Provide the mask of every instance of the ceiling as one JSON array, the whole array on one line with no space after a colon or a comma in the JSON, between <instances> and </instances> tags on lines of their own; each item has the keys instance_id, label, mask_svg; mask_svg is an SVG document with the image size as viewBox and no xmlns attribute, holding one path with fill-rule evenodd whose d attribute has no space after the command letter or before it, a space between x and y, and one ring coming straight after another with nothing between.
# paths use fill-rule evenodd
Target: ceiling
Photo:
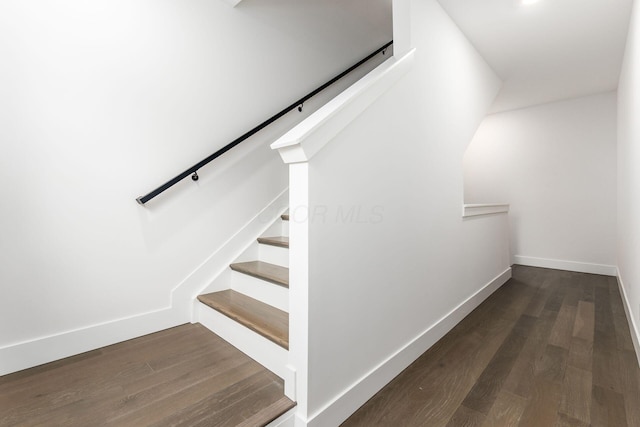
<instances>
[{"instance_id":1,"label":"ceiling","mask_svg":"<svg viewBox=\"0 0 640 427\"><path fill-rule=\"evenodd\" d=\"M540 0L535 4L523 5L521 0L437 0L485 59L503 80L504 84L492 107L491 112L497 112L617 89L632 4L632 0Z\"/></svg>"}]
</instances>

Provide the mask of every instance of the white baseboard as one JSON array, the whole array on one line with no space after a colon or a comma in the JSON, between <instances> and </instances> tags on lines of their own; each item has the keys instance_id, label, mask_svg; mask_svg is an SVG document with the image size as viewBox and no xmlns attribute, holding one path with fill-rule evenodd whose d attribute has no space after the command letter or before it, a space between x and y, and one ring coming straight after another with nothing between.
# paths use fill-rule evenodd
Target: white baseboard
<instances>
[{"instance_id":1,"label":"white baseboard","mask_svg":"<svg viewBox=\"0 0 640 427\"><path fill-rule=\"evenodd\" d=\"M640 330L636 321L632 310L630 304L619 269L617 273L617 278L618 284L622 298L624 307L630 330L633 343L638 361L638 365L640 366Z\"/></svg>"},{"instance_id":2,"label":"white baseboard","mask_svg":"<svg viewBox=\"0 0 640 427\"><path fill-rule=\"evenodd\" d=\"M476 216L492 215L495 214L508 213L510 209L510 204L464 204L462 218L468 218Z\"/></svg>"},{"instance_id":3,"label":"white baseboard","mask_svg":"<svg viewBox=\"0 0 640 427\"><path fill-rule=\"evenodd\" d=\"M523 255L514 255L514 264L534 267L538 267L576 272L611 276L617 276L617 267L612 265L608 265L561 260L522 256Z\"/></svg>"},{"instance_id":4,"label":"white baseboard","mask_svg":"<svg viewBox=\"0 0 640 427\"><path fill-rule=\"evenodd\" d=\"M375 394L447 333L474 309L511 278L511 267L503 272L417 337L403 347L338 396L330 403L310 417L307 423L308 427L335 426L339 425Z\"/></svg>"},{"instance_id":5,"label":"white baseboard","mask_svg":"<svg viewBox=\"0 0 640 427\"><path fill-rule=\"evenodd\" d=\"M154 311L103 323L19 343L0 348L0 375L4 375L96 349L190 322L186 310L179 311L169 308Z\"/></svg>"}]
</instances>

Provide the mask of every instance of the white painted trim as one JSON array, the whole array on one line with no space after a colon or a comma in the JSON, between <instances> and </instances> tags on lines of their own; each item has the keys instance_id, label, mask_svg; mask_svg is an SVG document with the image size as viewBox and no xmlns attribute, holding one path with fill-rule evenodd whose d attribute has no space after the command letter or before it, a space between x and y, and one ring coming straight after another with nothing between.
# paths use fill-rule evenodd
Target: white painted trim
<instances>
[{"instance_id":1,"label":"white painted trim","mask_svg":"<svg viewBox=\"0 0 640 427\"><path fill-rule=\"evenodd\" d=\"M265 427L295 427L295 416L296 408L294 407L282 415L271 422Z\"/></svg>"},{"instance_id":2,"label":"white painted trim","mask_svg":"<svg viewBox=\"0 0 640 427\"><path fill-rule=\"evenodd\" d=\"M172 292L172 302L173 306L188 307L189 318L193 319L193 302L199 294L203 293L215 279L224 273L229 267L249 246L255 242L256 237L265 232L273 223L274 219L284 212L288 206L288 189L285 189L262 210L249 221L237 232L232 236L182 281Z\"/></svg>"},{"instance_id":3,"label":"white painted trim","mask_svg":"<svg viewBox=\"0 0 640 427\"><path fill-rule=\"evenodd\" d=\"M308 421L308 427L315 427L339 425L375 394L447 333L474 309L511 278L512 268L508 268L434 324L379 365L343 392L327 405L315 413Z\"/></svg>"},{"instance_id":4,"label":"white painted trim","mask_svg":"<svg viewBox=\"0 0 640 427\"><path fill-rule=\"evenodd\" d=\"M510 208L510 204L463 204L463 212L462 214L463 218L495 214L508 213Z\"/></svg>"},{"instance_id":5,"label":"white painted trim","mask_svg":"<svg viewBox=\"0 0 640 427\"><path fill-rule=\"evenodd\" d=\"M89 351L183 324L189 321L183 312L168 307L159 310L110 321L14 344L0 348L0 375L4 375Z\"/></svg>"},{"instance_id":6,"label":"white painted trim","mask_svg":"<svg viewBox=\"0 0 640 427\"><path fill-rule=\"evenodd\" d=\"M308 383L309 339L309 214L309 163L300 163L289 165L289 178L290 186L289 205L290 219L289 224L290 238L289 261L289 364L296 369L296 380L295 389L297 405L296 410L296 427L305 426L308 413ZM300 219L296 217L296 212L306 212Z\"/></svg>"},{"instance_id":7,"label":"white painted trim","mask_svg":"<svg viewBox=\"0 0 640 427\"><path fill-rule=\"evenodd\" d=\"M372 104L379 97L395 84L400 78L410 70L414 62L415 48L400 58L395 56L384 62L315 112L272 144L271 149L278 150L285 163L294 163L307 162L341 131Z\"/></svg>"},{"instance_id":8,"label":"white painted trim","mask_svg":"<svg viewBox=\"0 0 640 427\"><path fill-rule=\"evenodd\" d=\"M613 265L608 265L561 260L552 259L548 259L518 255L514 255L513 264L517 264L526 266L537 267L569 271L577 272L610 276L617 277L617 267Z\"/></svg>"},{"instance_id":9,"label":"white painted trim","mask_svg":"<svg viewBox=\"0 0 640 427\"><path fill-rule=\"evenodd\" d=\"M623 303L633 342L638 363L640 367L640 330L635 320L625 288L619 269L617 269L617 276L618 286L620 290L622 297Z\"/></svg>"}]
</instances>

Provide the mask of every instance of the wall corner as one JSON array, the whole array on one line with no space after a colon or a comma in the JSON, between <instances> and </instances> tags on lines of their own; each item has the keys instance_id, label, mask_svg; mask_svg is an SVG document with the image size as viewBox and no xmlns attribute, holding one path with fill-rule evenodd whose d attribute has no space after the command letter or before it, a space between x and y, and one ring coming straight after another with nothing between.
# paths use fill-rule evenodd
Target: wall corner
<instances>
[{"instance_id":1,"label":"wall corner","mask_svg":"<svg viewBox=\"0 0 640 427\"><path fill-rule=\"evenodd\" d=\"M411 50L411 13L410 0L393 0L392 6L393 22L394 55L398 57L402 57Z\"/></svg>"}]
</instances>

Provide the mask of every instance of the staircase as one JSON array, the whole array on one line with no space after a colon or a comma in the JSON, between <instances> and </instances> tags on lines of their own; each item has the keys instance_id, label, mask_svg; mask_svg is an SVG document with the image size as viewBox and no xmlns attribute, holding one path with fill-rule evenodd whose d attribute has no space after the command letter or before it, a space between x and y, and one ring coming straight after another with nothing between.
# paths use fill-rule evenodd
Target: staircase
<instances>
[{"instance_id":1,"label":"staircase","mask_svg":"<svg viewBox=\"0 0 640 427\"><path fill-rule=\"evenodd\" d=\"M294 391L295 374L288 368L289 332L289 260L288 213L285 212L254 242L197 298L196 315L199 322L209 329L285 380L285 395L295 401Z\"/></svg>"}]
</instances>

